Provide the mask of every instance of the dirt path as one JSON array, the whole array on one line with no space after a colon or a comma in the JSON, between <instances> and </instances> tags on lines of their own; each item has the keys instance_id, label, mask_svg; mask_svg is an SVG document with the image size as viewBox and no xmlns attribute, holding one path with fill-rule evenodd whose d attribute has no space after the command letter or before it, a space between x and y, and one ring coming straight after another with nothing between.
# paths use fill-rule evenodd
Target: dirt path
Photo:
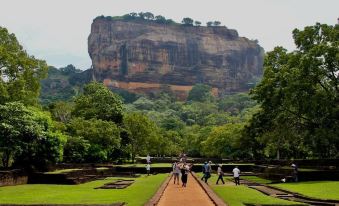
<instances>
[{"instance_id":1,"label":"dirt path","mask_svg":"<svg viewBox=\"0 0 339 206\"><path fill-rule=\"evenodd\" d=\"M205 192L191 174L189 174L188 178L187 187L181 187L181 184L177 185L177 184L173 185L173 179L172 177L162 196L158 204L158 206L172 206L176 205L195 206L214 206L214 204Z\"/></svg>"}]
</instances>

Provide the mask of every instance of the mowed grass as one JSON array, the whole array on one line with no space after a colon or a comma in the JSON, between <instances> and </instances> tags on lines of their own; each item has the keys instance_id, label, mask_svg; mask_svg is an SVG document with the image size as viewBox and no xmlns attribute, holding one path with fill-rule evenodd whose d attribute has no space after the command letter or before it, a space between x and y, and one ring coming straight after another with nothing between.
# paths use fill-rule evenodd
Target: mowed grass
<instances>
[{"instance_id":1,"label":"mowed grass","mask_svg":"<svg viewBox=\"0 0 339 206\"><path fill-rule=\"evenodd\" d=\"M165 167L172 168L172 163L156 163L152 164L152 163L150 164L152 169L152 167L154 168ZM118 167L141 167L146 168L146 164L126 164L122 165L115 165Z\"/></svg>"},{"instance_id":2,"label":"mowed grass","mask_svg":"<svg viewBox=\"0 0 339 206\"><path fill-rule=\"evenodd\" d=\"M80 169L74 168L72 169L62 169L53 171L45 172L45 174L57 174L68 173L76 171L84 170L85 169ZM95 170L101 171L110 169L111 168L103 167L99 167L94 169L97 169Z\"/></svg>"},{"instance_id":3,"label":"mowed grass","mask_svg":"<svg viewBox=\"0 0 339 206\"><path fill-rule=\"evenodd\" d=\"M225 185L222 185L219 180L219 185L216 185L217 175L213 174L211 178L208 181L209 185L218 196L226 202L229 206L244 206L245 203L250 204L254 204L277 205L295 205L302 204L298 203L284 200L268 196L260 192L242 185L236 187L233 182L230 182L231 178L225 178ZM201 179L202 174L199 174Z\"/></svg>"},{"instance_id":4,"label":"mowed grass","mask_svg":"<svg viewBox=\"0 0 339 206\"><path fill-rule=\"evenodd\" d=\"M309 182L288 183L274 184L273 186L287 190L292 192L296 192L303 195L310 197L322 199L324 199L339 200L339 181L311 181Z\"/></svg>"},{"instance_id":5,"label":"mowed grass","mask_svg":"<svg viewBox=\"0 0 339 206\"><path fill-rule=\"evenodd\" d=\"M79 169L75 168L76 169L64 169L58 170L47 172L44 173L46 174L54 174L69 173L70 172L82 170L83 169Z\"/></svg>"},{"instance_id":6,"label":"mowed grass","mask_svg":"<svg viewBox=\"0 0 339 206\"><path fill-rule=\"evenodd\" d=\"M31 184L14 186L0 187L0 204L76 204L106 204L118 202L126 202L130 206L139 206L143 205L151 198L168 175L169 174L157 174L159 175L143 176L136 178L122 178L125 179L135 179L135 182L130 186L124 189L93 189L120 178L108 178L104 180L100 180L78 185L63 185Z\"/></svg>"},{"instance_id":7,"label":"mowed grass","mask_svg":"<svg viewBox=\"0 0 339 206\"><path fill-rule=\"evenodd\" d=\"M242 176L241 179L247 180L253 182L263 184L268 184L272 183L272 181L267 179L262 178L255 176Z\"/></svg>"}]
</instances>

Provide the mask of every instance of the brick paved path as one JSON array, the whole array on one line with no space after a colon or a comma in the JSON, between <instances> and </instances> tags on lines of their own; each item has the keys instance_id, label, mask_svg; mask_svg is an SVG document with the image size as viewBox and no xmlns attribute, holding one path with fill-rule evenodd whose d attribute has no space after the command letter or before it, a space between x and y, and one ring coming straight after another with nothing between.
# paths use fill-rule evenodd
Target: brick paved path
<instances>
[{"instance_id":1,"label":"brick paved path","mask_svg":"<svg viewBox=\"0 0 339 206\"><path fill-rule=\"evenodd\" d=\"M158 204L158 206L214 206L214 204L205 192L191 174L188 175L188 179L187 186L185 187L181 187L181 182L179 185L175 184L174 186L173 182L173 178L172 177L162 196Z\"/></svg>"}]
</instances>

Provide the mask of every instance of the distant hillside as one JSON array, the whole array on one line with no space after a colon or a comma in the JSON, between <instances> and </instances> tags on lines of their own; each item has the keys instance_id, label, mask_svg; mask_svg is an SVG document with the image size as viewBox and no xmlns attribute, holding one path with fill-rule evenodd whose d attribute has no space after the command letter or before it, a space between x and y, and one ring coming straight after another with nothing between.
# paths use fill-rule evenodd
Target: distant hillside
<instances>
[{"instance_id":1,"label":"distant hillside","mask_svg":"<svg viewBox=\"0 0 339 206\"><path fill-rule=\"evenodd\" d=\"M49 67L48 76L47 78L41 81L41 89L40 100L43 105L47 105L53 102L61 100L66 101L64 100L69 100L81 90L82 86L87 83L91 81L91 69L84 71L77 69L72 65L67 66L62 68Z\"/></svg>"}]
</instances>

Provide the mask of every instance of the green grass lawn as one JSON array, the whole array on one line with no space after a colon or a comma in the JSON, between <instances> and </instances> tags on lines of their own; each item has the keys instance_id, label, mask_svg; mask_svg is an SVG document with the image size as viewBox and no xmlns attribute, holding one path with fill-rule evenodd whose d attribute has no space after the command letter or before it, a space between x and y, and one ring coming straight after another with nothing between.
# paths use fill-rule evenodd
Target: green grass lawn
<instances>
[{"instance_id":1,"label":"green grass lawn","mask_svg":"<svg viewBox=\"0 0 339 206\"><path fill-rule=\"evenodd\" d=\"M151 164L151 168L164 167L172 168L172 163L153 163L155 164ZM128 167L141 167L145 168L146 166L146 164L126 164L122 165L117 165L115 166Z\"/></svg>"},{"instance_id":2,"label":"green grass lawn","mask_svg":"<svg viewBox=\"0 0 339 206\"><path fill-rule=\"evenodd\" d=\"M104 180L100 180L78 185L53 185L31 184L14 186L0 187L0 204L56 204L105 204L117 202L126 202L130 206L139 206L143 205L151 198L168 175L169 174L157 174L159 175L143 176L136 178L122 178L125 179L135 179L135 182L130 186L125 189L93 189L95 188L119 178L108 178Z\"/></svg>"},{"instance_id":3,"label":"green grass lawn","mask_svg":"<svg viewBox=\"0 0 339 206\"><path fill-rule=\"evenodd\" d=\"M289 183L285 183L277 184L272 185L283 189L302 194L306 196L323 199L326 199L339 200L339 181L312 181L308 182Z\"/></svg>"},{"instance_id":4,"label":"green grass lawn","mask_svg":"<svg viewBox=\"0 0 339 206\"><path fill-rule=\"evenodd\" d=\"M265 179L255 176L241 176L241 179L247 180L253 182L263 184L269 184L273 182L270 180Z\"/></svg>"},{"instance_id":5,"label":"green grass lawn","mask_svg":"<svg viewBox=\"0 0 339 206\"><path fill-rule=\"evenodd\" d=\"M227 180L225 185L220 185L220 181L218 186L215 183L217 179L217 175L214 174L208 181L210 186L220 198L224 200L228 205L233 206L243 206L245 202L246 203L251 204L259 204L282 205L295 205L300 203L298 203L284 200L268 196L265 195L260 192L242 185L238 186L233 185L228 182L231 178L229 177L223 179ZM201 174L198 175L201 177Z\"/></svg>"},{"instance_id":6,"label":"green grass lawn","mask_svg":"<svg viewBox=\"0 0 339 206\"><path fill-rule=\"evenodd\" d=\"M66 173L74 171L82 170L83 169L74 168L72 169L64 169L58 170L47 172L44 173L46 174L57 174Z\"/></svg>"}]
</instances>

